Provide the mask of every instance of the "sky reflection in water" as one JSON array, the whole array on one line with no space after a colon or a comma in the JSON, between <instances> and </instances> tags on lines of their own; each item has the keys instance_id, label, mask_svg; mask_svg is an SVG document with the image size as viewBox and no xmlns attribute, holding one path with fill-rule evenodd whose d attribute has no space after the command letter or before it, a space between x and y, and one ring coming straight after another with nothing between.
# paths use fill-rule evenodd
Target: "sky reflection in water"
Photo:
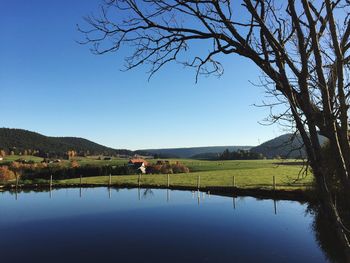
<instances>
[{"instance_id":1,"label":"sky reflection in water","mask_svg":"<svg viewBox=\"0 0 350 263\"><path fill-rule=\"evenodd\" d=\"M0 193L0 251L3 262L158 262L326 262L324 255L317 245L311 226L314 217L306 212L306 205L291 201L258 200L250 197L232 198L187 191L132 189L121 189L96 188L92 189L61 189L50 192L36 192L13 194L8 192Z\"/></svg>"}]
</instances>

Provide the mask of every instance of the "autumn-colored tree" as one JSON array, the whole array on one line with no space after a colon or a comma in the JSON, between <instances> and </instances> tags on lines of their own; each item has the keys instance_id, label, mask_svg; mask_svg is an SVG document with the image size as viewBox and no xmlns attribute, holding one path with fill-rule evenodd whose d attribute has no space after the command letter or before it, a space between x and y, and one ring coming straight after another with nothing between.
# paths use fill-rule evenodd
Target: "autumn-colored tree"
<instances>
[{"instance_id":1,"label":"autumn-colored tree","mask_svg":"<svg viewBox=\"0 0 350 263\"><path fill-rule=\"evenodd\" d=\"M177 163L171 165L173 172L174 173L189 173L189 168L187 167L183 164L179 162L175 162Z\"/></svg>"},{"instance_id":2,"label":"autumn-colored tree","mask_svg":"<svg viewBox=\"0 0 350 263\"><path fill-rule=\"evenodd\" d=\"M10 164L10 168L11 170L14 174L16 178L20 177L23 169L23 165L21 163L17 162L13 162Z\"/></svg>"},{"instance_id":3,"label":"autumn-colored tree","mask_svg":"<svg viewBox=\"0 0 350 263\"><path fill-rule=\"evenodd\" d=\"M72 150L68 150L70 151L66 151L68 152L66 153L68 157L68 159L74 158L77 154L76 151Z\"/></svg>"},{"instance_id":4,"label":"autumn-colored tree","mask_svg":"<svg viewBox=\"0 0 350 263\"><path fill-rule=\"evenodd\" d=\"M73 168L78 168L79 167L79 163L75 160L72 160L70 163L70 167Z\"/></svg>"},{"instance_id":5,"label":"autumn-colored tree","mask_svg":"<svg viewBox=\"0 0 350 263\"><path fill-rule=\"evenodd\" d=\"M173 174L173 171L170 165L162 165L161 170L160 170L162 174Z\"/></svg>"},{"instance_id":6,"label":"autumn-colored tree","mask_svg":"<svg viewBox=\"0 0 350 263\"><path fill-rule=\"evenodd\" d=\"M10 170L8 166L0 166L0 181L2 181L2 182L11 180L15 179L15 174Z\"/></svg>"},{"instance_id":7,"label":"autumn-colored tree","mask_svg":"<svg viewBox=\"0 0 350 263\"><path fill-rule=\"evenodd\" d=\"M30 164L22 165L22 167L27 169L36 170L46 168L48 167L47 163L43 162L44 163L34 163Z\"/></svg>"}]
</instances>

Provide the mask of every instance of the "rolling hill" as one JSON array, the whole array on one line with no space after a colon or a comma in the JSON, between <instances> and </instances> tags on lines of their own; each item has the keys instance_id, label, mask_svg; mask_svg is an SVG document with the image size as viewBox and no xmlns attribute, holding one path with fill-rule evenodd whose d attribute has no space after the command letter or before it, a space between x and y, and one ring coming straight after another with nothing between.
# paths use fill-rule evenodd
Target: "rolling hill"
<instances>
[{"instance_id":1,"label":"rolling hill","mask_svg":"<svg viewBox=\"0 0 350 263\"><path fill-rule=\"evenodd\" d=\"M162 158L176 158L174 157L181 158L192 158L207 156L211 156L216 154L221 153L226 149L228 149L231 151L236 151L240 149L243 150L248 150L252 147L250 146L210 146L206 147L196 147L180 148L176 148L154 149L148 149L137 151L140 152L146 152L159 155Z\"/></svg>"},{"instance_id":2,"label":"rolling hill","mask_svg":"<svg viewBox=\"0 0 350 263\"><path fill-rule=\"evenodd\" d=\"M227 149L232 152L232 151L243 150L249 150L252 152L264 154L263 155L268 158L273 158L279 156L283 158L302 158L306 157L306 154L300 135L295 136L292 134L284 134L266 142L254 147L248 146L224 146L202 147L175 148L155 149L148 149L141 151L136 151L142 153L150 153L154 155L158 155L160 159L161 158L182 158L205 159L210 160L217 159L222 152ZM319 139L322 145L325 141L325 137L320 136Z\"/></svg>"},{"instance_id":3,"label":"rolling hill","mask_svg":"<svg viewBox=\"0 0 350 263\"><path fill-rule=\"evenodd\" d=\"M0 128L0 148L8 152L12 150L16 152L23 152L26 150L32 150L39 151L40 156L44 156L48 154L52 156L63 156L67 151L71 150L87 153L94 155L104 154L105 155L112 155L121 154L130 155L134 152L127 150L118 150L104 146L82 138L70 137L48 137L35 132L19 129Z\"/></svg>"},{"instance_id":4,"label":"rolling hill","mask_svg":"<svg viewBox=\"0 0 350 263\"><path fill-rule=\"evenodd\" d=\"M301 136L299 135L294 136L293 134L284 134L266 142L265 142L258 146L251 148L250 151L263 154L266 158L272 158L278 156L285 158L306 158L306 152L302 142ZM319 136L320 143L323 144L326 140L326 138L322 136Z\"/></svg>"},{"instance_id":5,"label":"rolling hill","mask_svg":"<svg viewBox=\"0 0 350 263\"><path fill-rule=\"evenodd\" d=\"M98 144L83 138L71 137L51 137L42 135L38 133L20 129L0 128L0 149L9 152L13 150L16 153L22 153L26 150L38 151L37 155L54 157L59 156L64 156L68 150L73 150L79 153L88 153L91 155L126 155L131 156L135 154L146 155L154 155L159 158L178 158L209 159L217 159L222 152L227 149L230 151L245 150L249 150L256 153L260 153L269 158L273 158L277 156L292 158L298 158L306 156L305 150L302 146L302 142L300 136L294 136L291 134L285 134L263 143L261 145L253 147L249 146L217 146L197 147L177 148L149 149L134 151L123 149L115 149ZM326 140L324 137L320 136L321 144Z\"/></svg>"}]
</instances>

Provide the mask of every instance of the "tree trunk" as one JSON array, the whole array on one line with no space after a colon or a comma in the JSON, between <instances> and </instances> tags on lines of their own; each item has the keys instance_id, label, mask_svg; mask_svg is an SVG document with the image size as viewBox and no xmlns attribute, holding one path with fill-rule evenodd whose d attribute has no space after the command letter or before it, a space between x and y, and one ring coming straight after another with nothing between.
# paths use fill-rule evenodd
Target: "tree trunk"
<instances>
[{"instance_id":1,"label":"tree trunk","mask_svg":"<svg viewBox=\"0 0 350 263\"><path fill-rule=\"evenodd\" d=\"M346 136L345 137L344 132L339 131L339 139L342 151L344 154L343 153L345 163L348 170L349 172L350 170L350 147L349 140L348 136Z\"/></svg>"},{"instance_id":2,"label":"tree trunk","mask_svg":"<svg viewBox=\"0 0 350 263\"><path fill-rule=\"evenodd\" d=\"M334 127L334 133L331 133L330 143L331 149L333 153L336 160L337 165L336 167L338 175L343 184L345 188L350 189L350 183L348 179L349 172L348 167L346 164L346 158L347 160L350 156L345 156L342 150L345 146L341 146L341 136L338 136L338 134L336 130L336 127Z\"/></svg>"}]
</instances>

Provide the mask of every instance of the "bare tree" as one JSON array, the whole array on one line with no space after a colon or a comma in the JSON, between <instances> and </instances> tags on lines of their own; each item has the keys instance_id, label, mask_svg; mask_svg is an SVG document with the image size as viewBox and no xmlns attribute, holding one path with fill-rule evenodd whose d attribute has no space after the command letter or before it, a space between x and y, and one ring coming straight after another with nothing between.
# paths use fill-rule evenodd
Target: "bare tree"
<instances>
[{"instance_id":1,"label":"bare tree","mask_svg":"<svg viewBox=\"0 0 350 263\"><path fill-rule=\"evenodd\" d=\"M322 1L300 0L275 1L271 0L106 0L101 7L101 15L86 17L89 27L81 30L86 38L82 43L92 44L92 49L97 55L117 51L124 45L132 47L133 53L125 59L127 69L131 69L143 64L149 65L151 75L168 63L174 61L197 69L197 77L201 74L223 74L223 69L218 55L237 55L247 58L260 68L264 76L264 84L274 96L281 98L288 104L288 109L280 118L291 118L301 136L318 186L322 203L334 226L339 239L344 244L350 261L350 248L345 223L336 207L327 181L327 177L336 177L339 182L339 189L343 194L350 191L349 175L350 171L349 120L348 115L349 99L350 23L350 0L328 0ZM332 154L336 160L336 170L331 174L324 172L328 162L322 152L318 134L329 138ZM196 43L207 44L210 49L208 53L198 55L194 53L183 55L187 50L193 48ZM190 59L186 56L195 54Z\"/></svg>"}]
</instances>

